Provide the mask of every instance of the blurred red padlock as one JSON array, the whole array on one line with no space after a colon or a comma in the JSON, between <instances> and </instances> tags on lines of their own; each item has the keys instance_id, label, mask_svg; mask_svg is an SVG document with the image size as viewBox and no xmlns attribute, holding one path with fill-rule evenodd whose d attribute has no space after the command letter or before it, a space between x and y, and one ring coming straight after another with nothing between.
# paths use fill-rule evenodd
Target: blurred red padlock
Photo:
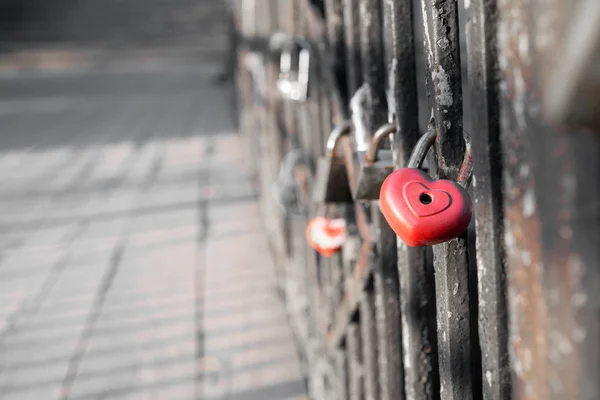
<instances>
[{"instance_id":1,"label":"blurred red padlock","mask_svg":"<svg viewBox=\"0 0 600 400\"><path fill-rule=\"evenodd\" d=\"M334 219L330 219L322 216L313 218L309 223L306 230L306 237L309 244L323 256L328 257L339 251L345 242L347 237L345 220L340 218Z\"/></svg>"},{"instance_id":2,"label":"blurred red padlock","mask_svg":"<svg viewBox=\"0 0 600 400\"><path fill-rule=\"evenodd\" d=\"M460 236L467 228L471 220L472 214L472 203L469 195L463 185L467 186L471 172L471 155L469 149L459 173L458 182L447 180L434 180L420 168L429 149L435 140L436 136L434 129L430 129L418 142L413 152L406 168L399 169L388 176L381 187L380 196L380 206L383 214L388 223L398 236L409 246L424 246L438 244Z\"/></svg>"}]
</instances>

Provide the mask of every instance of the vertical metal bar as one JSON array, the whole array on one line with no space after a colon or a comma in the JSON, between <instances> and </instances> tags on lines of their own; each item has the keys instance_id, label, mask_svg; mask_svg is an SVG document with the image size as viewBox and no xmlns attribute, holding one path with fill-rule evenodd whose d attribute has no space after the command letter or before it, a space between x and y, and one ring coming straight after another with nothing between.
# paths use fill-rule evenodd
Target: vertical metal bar
<instances>
[{"instance_id":1,"label":"vertical metal bar","mask_svg":"<svg viewBox=\"0 0 600 400\"><path fill-rule=\"evenodd\" d=\"M572 398L589 400L600 398L600 350L599 346L600 324L598 293L600 289L600 252L597 247L600 241L600 139L596 133L572 132L567 139L560 133L546 127L543 123L537 126L533 135L536 144L545 142L534 151L536 162L536 187L539 193L556 193L556 196L539 196L536 200L543 223L541 231L544 296L547 312L547 347L546 361L548 365L547 385L549 393L547 398L553 400ZM596 171L595 178L591 179L592 171Z\"/></svg>"},{"instance_id":2,"label":"vertical metal bar","mask_svg":"<svg viewBox=\"0 0 600 400\"><path fill-rule=\"evenodd\" d=\"M509 283L510 352L515 399L597 399L600 394L600 384L597 378L600 370L598 292L600 285L598 244L600 240L600 161L600 138L587 132L561 132L547 125L539 111L543 85L541 77L551 70L555 58L562 56L560 44L564 35L563 26L570 4L550 0L542 10L539 3L500 1L500 19L498 37L502 74L505 79L502 92L502 138L504 151L506 204L505 209L505 230ZM535 41L534 48L523 45Z\"/></svg>"},{"instance_id":3,"label":"vertical metal bar","mask_svg":"<svg viewBox=\"0 0 600 400\"><path fill-rule=\"evenodd\" d=\"M504 263L502 197L502 181L501 151L499 140L499 103L497 81L498 68L496 39L497 13L496 0L472 0L466 4L467 22L466 35L469 90L469 130L475 133L471 139L473 154L474 170L473 187L474 215L476 226L476 236L479 303L479 336L482 359L483 383L482 388L484 400L500 400L509 398L511 391L508 355L508 335L506 301L506 273Z\"/></svg>"},{"instance_id":4,"label":"vertical metal bar","mask_svg":"<svg viewBox=\"0 0 600 400\"><path fill-rule=\"evenodd\" d=\"M329 322L331 327L334 321L335 312L341 304L343 296L344 269L342 255L339 253L332 258L332 291L331 295L332 299L333 307L331 319Z\"/></svg>"},{"instance_id":5,"label":"vertical metal bar","mask_svg":"<svg viewBox=\"0 0 600 400\"><path fill-rule=\"evenodd\" d=\"M437 134L436 147L438 177L456 179L460 167L462 163L465 146L462 125L462 96L457 3L453 1L422 0L426 45L428 95ZM451 400L468 400L473 398L472 379L472 355L468 255L466 234L456 239L433 247L437 301L438 344L441 398Z\"/></svg>"},{"instance_id":6,"label":"vertical metal bar","mask_svg":"<svg viewBox=\"0 0 600 400\"><path fill-rule=\"evenodd\" d=\"M598 299L600 254L598 247L600 240L600 162L600 138L588 132L570 132L566 135L546 125L530 107L536 107L536 96L531 99L526 111L530 116L526 133L531 137L531 151L535 193L540 194L524 198L524 205L539 215L540 221L541 258L537 267L541 272L542 306L546 311L543 329L546 345L537 364L533 363L526 368L533 370L539 368L546 372L538 383L548 399L598 399L600 393L598 379L600 368ZM531 90L532 95L540 92L533 77ZM533 63L543 62L539 53ZM595 170L595 178L589 179ZM533 192L525 193L530 196Z\"/></svg>"},{"instance_id":7,"label":"vertical metal bar","mask_svg":"<svg viewBox=\"0 0 600 400\"><path fill-rule=\"evenodd\" d=\"M433 270L426 261L424 248L409 248L398 240L398 265L400 288L401 319L403 351L405 391L407 399L439 399L439 377L438 373L435 307L435 287ZM384 2L384 41L388 72L387 85L389 111L395 118L399 133L394 144L397 168L404 167L419 136L418 105L412 0L398 0Z\"/></svg>"},{"instance_id":8,"label":"vertical metal bar","mask_svg":"<svg viewBox=\"0 0 600 400\"><path fill-rule=\"evenodd\" d=\"M329 48L333 48L333 65L324 66L330 69L330 83L337 85L337 90L329 90L329 101L326 107L331 110L336 106L339 114L329 113L329 123L341 121L349 117L348 103L350 94L352 89L349 85L349 71L354 70L353 66L348 64L348 55L352 48L357 48L358 41L351 44L346 35L359 32L356 28L352 31L348 29L347 24L351 24L350 29L352 29L351 21L345 21L346 9L348 5L346 0L326 0L326 12ZM337 214L344 216L350 230L355 223L355 208L353 204L339 204L335 206ZM344 269L352 265L345 265L341 256L337 266L340 280L338 281L340 296L337 305L341 304L344 288L345 276L352 277L351 273L347 273ZM330 68L334 68L333 75Z\"/></svg>"},{"instance_id":9,"label":"vertical metal bar","mask_svg":"<svg viewBox=\"0 0 600 400\"><path fill-rule=\"evenodd\" d=\"M368 85L368 100L370 107L365 110L365 121L367 128L373 131L382 124L387 122L386 87L385 88L386 79L385 74L386 72L384 59L381 0L360 0L360 24L361 62L364 83Z\"/></svg>"},{"instance_id":10,"label":"vertical metal bar","mask_svg":"<svg viewBox=\"0 0 600 400\"><path fill-rule=\"evenodd\" d=\"M527 105L531 99L523 77L532 73L528 55L514 50L522 40L529 40L528 22L525 4L521 1L499 0L498 49L502 77L501 92L501 140L503 160L504 226L504 239L507 269L507 293L509 313L509 350L514 398L522 400L547 399L548 394L546 386L547 372L545 357L547 353L546 318L542 289L542 250L540 244L541 232L539 211L536 207L536 197L533 170L531 137L527 136L528 124Z\"/></svg>"},{"instance_id":11,"label":"vertical metal bar","mask_svg":"<svg viewBox=\"0 0 600 400\"><path fill-rule=\"evenodd\" d=\"M349 359L346 345L342 346L344 347L338 349L335 353L335 365L337 377L337 382L336 393L335 398L339 400L346 400L350 399L349 374Z\"/></svg>"},{"instance_id":12,"label":"vertical metal bar","mask_svg":"<svg viewBox=\"0 0 600 400\"><path fill-rule=\"evenodd\" d=\"M325 5L327 26L327 30L330 53L329 55L332 60L332 65L328 66L333 72L333 78L337 87L340 90L343 103L347 103L349 96L347 89L347 77L346 48L344 38L344 18L342 0L326 0Z\"/></svg>"},{"instance_id":13,"label":"vertical metal bar","mask_svg":"<svg viewBox=\"0 0 600 400\"><path fill-rule=\"evenodd\" d=\"M360 86L362 81L361 55L360 44L360 25L359 0L343 0L343 16L345 37L347 78L348 84L348 91L351 96Z\"/></svg>"},{"instance_id":14,"label":"vertical metal bar","mask_svg":"<svg viewBox=\"0 0 600 400\"><path fill-rule=\"evenodd\" d=\"M363 349L360 325L359 327L360 321L356 323L352 323L348 326L346 341L348 354L349 372L350 383L349 398L351 400L364 400L365 398L364 378L363 369Z\"/></svg>"},{"instance_id":15,"label":"vertical metal bar","mask_svg":"<svg viewBox=\"0 0 600 400\"><path fill-rule=\"evenodd\" d=\"M600 240L600 138L599 132L568 131L548 126L545 118L538 111L541 107L540 100L553 77L549 72L557 66L558 60L565 61L566 50L575 44L565 41L568 23L575 29L583 24L584 13L591 9L585 6L594 2L573 3L556 0L528 4L529 40L535 42L540 37L546 38L529 52L533 73L530 77L531 98L526 107L529 125L528 130L532 137L533 170L535 177L536 203L542 223L541 228L544 303L547 311L546 325L547 347L546 357L548 398L553 400L570 398L577 399L600 399L600 344L600 302L598 294L600 287L600 251L598 247ZM582 96L575 107L585 108L593 99ZM592 38L580 38L582 47L584 41ZM571 59L572 67L577 62ZM591 79L588 86L594 87Z\"/></svg>"},{"instance_id":16,"label":"vertical metal bar","mask_svg":"<svg viewBox=\"0 0 600 400\"><path fill-rule=\"evenodd\" d=\"M425 47L428 71L426 75L429 101L438 137L435 144L436 149L438 174L440 178L456 179L463 159L465 144L462 127L463 110L462 105L461 69L459 45L458 14L457 5L455 1L422 0L424 22L425 26Z\"/></svg>"},{"instance_id":17,"label":"vertical metal bar","mask_svg":"<svg viewBox=\"0 0 600 400\"><path fill-rule=\"evenodd\" d=\"M365 400L379 400L380 396L378 360L377 335L375 297L374 289L372 285L365 290L359 306L361 333L363 343L363 369L365 381Z\"/></svg>"},{"instance_id":18,"label":"vertical metal bar","mask_svg":"<svg viewBox=\"0 0 600 400\"><path fill-rule=\"evenodd\" d=\"M378 344L380 395L378 399L387 400L404 400L404 373L401 356L402 352L401 347L402 341L399 296L399 281L397 265L397 259L396 236L387 223L381 213L377 212L378 216L376 221L379 239L377 251L377 259L374 274L374 281Z\"/></svg>"},{"instance_id":19,"label":"vertical metal bar","mask_svg":"<svg viewBox=\"0 0 600 400\"><path fill-rule=\"evenodd\" d=\"M556 193L556 196L538 196L537 205L543 218L542 238L544 281L544 296L548 312L547 323L548 348L546 358L548 365L548 398L553 400L569 398L587 400L600 398L600 348L599 344L600 330L600 301L598 295L600 288L600 252L597 247L600 242L600 148L600 138L597 133L585 132L570 132L568 137L554 130L546 129L540 123L533 136L536 143L545 142L534 151L536 161L540 162L536 169L536 184L539 192Z\"/></svg>"},{"instance_id":20,"label":"vertical metal bar","mask_svg":"<svg viewBox=\"0 0 600 400\"><path fill-rule=\"evenodd\" d=\"M399 293L397 263L396 236L383 219L377 207L372 207L373 219L377 233L374 286L374 293L367 291L365 299L361 305L361 312L366 347L370 344L366 333L370 331L376 335L377 339L373 346L373 352L378 364L368 364L365 356L367 396L376 399L401 399L404 395L401 345L402 341L399 310ZM367 87L367 106L364 111L366 127L372 132L388 120L386 94L386 66L384 57L382 0L360 0L360 22L361 54L363 79ZM371 330L367 325L374 316L377 323ZM374 310L370 310L372 300L376 301Z\"/></svg>"}]
</instances>

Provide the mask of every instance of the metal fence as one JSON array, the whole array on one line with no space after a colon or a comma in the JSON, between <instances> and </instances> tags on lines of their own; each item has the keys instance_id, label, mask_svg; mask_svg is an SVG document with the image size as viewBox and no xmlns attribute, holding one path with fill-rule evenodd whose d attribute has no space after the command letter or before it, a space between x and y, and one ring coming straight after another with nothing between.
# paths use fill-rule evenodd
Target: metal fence
<instances>
[{"instance_id":1,"label":"metal fence","mask_svg":"<svg viewBox=\"0 0 600 400\"><path fill-rule=\"evenodd\" d=\"M543 108L550 92L563 78L555 72L569 50L571 32L579 26L585 1L533 0L281 0L237 0L234 14L239 35L237 78L240 96L241 127L260 190L262 212L279 268L279 281L307 367L311 395L316 399L600 399L599 297L600 283L600 139L592 124L580 129L549 121ZM385 145L393 151L393 165L403 167L430 119L438 137L429 157L429 172L436 177L456 179L466 153L472 153L474 170L470 192L473 202L473 224L460 238L429 247L407 247L393 232L381 214L378 200L322 205L311 200L318 158L324 154L327 138L333 127L349 119L369 134L391 121L399 133ZM281 68L276 32L284 32L310 49L309 97L301 102L285 99L277 89ZM304 240L308 218L318 214L346 219L349 236L341 252L327 258L319 256ZM304 166L295 176L300 183L296 201L306 208L293 215L281 213L271 193L285 155L294 150L303 152ZM355 161L362 148L357 132L340 140L349 181L355 186L361 166ZM599 110L594 96L579 96L570 91L572 101L582 101L581 108ZM580 73L595 89L599 75Z\"/></svg>"}]
</instances>

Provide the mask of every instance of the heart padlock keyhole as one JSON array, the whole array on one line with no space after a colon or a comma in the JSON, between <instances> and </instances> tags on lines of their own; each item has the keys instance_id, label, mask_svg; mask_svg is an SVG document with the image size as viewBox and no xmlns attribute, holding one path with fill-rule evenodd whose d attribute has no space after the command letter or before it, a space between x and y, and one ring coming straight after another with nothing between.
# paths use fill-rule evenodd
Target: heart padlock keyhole
<instances>
[{"instance_id":1,"label":"heart padlock keyhole","mask_svg":"<svg viewBox=\"0 0 600 400\"><path fill-rule=\"evenodd\" d=\"M431 194L426 192L423 192L419 197L420 202L424 205L428 205L432 203L433 200Z\"/></svg>"}]
</instances>

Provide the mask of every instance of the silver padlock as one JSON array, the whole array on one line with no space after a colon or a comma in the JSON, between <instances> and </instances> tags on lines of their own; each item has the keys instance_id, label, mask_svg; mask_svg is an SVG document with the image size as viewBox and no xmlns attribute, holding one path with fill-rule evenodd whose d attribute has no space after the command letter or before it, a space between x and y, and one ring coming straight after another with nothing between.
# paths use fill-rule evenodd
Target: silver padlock
<instances>
[{"instance_id":1,"label":"silver padlock","mask_svg":"<svg viewBox=\"0 0 600 400\"><path fill-rule=\"evenodd\" d=\"M354 196L355 200L378 200L381 187L384 181L394 170L393 155L392 150L380 150L380 145L383 139L387 137L393 138L393 136L396 132L397 128L394 124L385 124L375 132L371 140L367 151L358 151L358 157L360 165L360 169L354 190Z\"/></svg>"},{"instance_id":2,"label":"silver padlock","mask_svg":"<svg viewBox=\"0 0 600 400\"><path fill-rule=\"evenodd\" d=\"M350 134L352 130L352 124L349 122L345 122L338 126L330 133L326 146L326 154L318 160L316 177L313 189L313 201L317 203L349 203L353 201L344 159L337 154L338 145L341 138Z\"/></svg>"},{"instance_id":3,"label":"silver padlock","mask_svg":"<svg viewBox=\"0 0 600 400\"><path fill-rule=\"evenodd\" d=\"M279 91L285 98L295 101L304 102L308 98L309 92L310 64L311 60L309 44L302 41L302 45L295 42L282 50L280 57L280 66L279 76L276 84ZM292 64L293 56L292 51L296 51L299 47L297 68L292 68ZM295 50L290 50L291 47Z\"/></svg>"},{"instance_id":4,"label":"silver padlock","mask_svg":"<svg viewBox=\"0 0 600 400\"><path fill-rule=\"evenodd\" d=\"M289 94L289 98L294 101L303 102L308 98L309 87L310 65L310 50L307 48L302 48L299 53L298 60L298 71L296 80L292 82L291 90Z\"/></svg>"},{"instance_id":5,"label":"silver padlock","mask_svg":"<svg viewBox=\"0 0 600 400\"><path fill-rule=\"evenodd\" d=\"M293 74L291 66L292 56L291 51L287 49L283 49L280 56L280 61L279 65L280 69L278 79L276 84L279 91L284 97L289 98L290 94L292 90L292 86Z\"/></svg>"}]
</instances>

